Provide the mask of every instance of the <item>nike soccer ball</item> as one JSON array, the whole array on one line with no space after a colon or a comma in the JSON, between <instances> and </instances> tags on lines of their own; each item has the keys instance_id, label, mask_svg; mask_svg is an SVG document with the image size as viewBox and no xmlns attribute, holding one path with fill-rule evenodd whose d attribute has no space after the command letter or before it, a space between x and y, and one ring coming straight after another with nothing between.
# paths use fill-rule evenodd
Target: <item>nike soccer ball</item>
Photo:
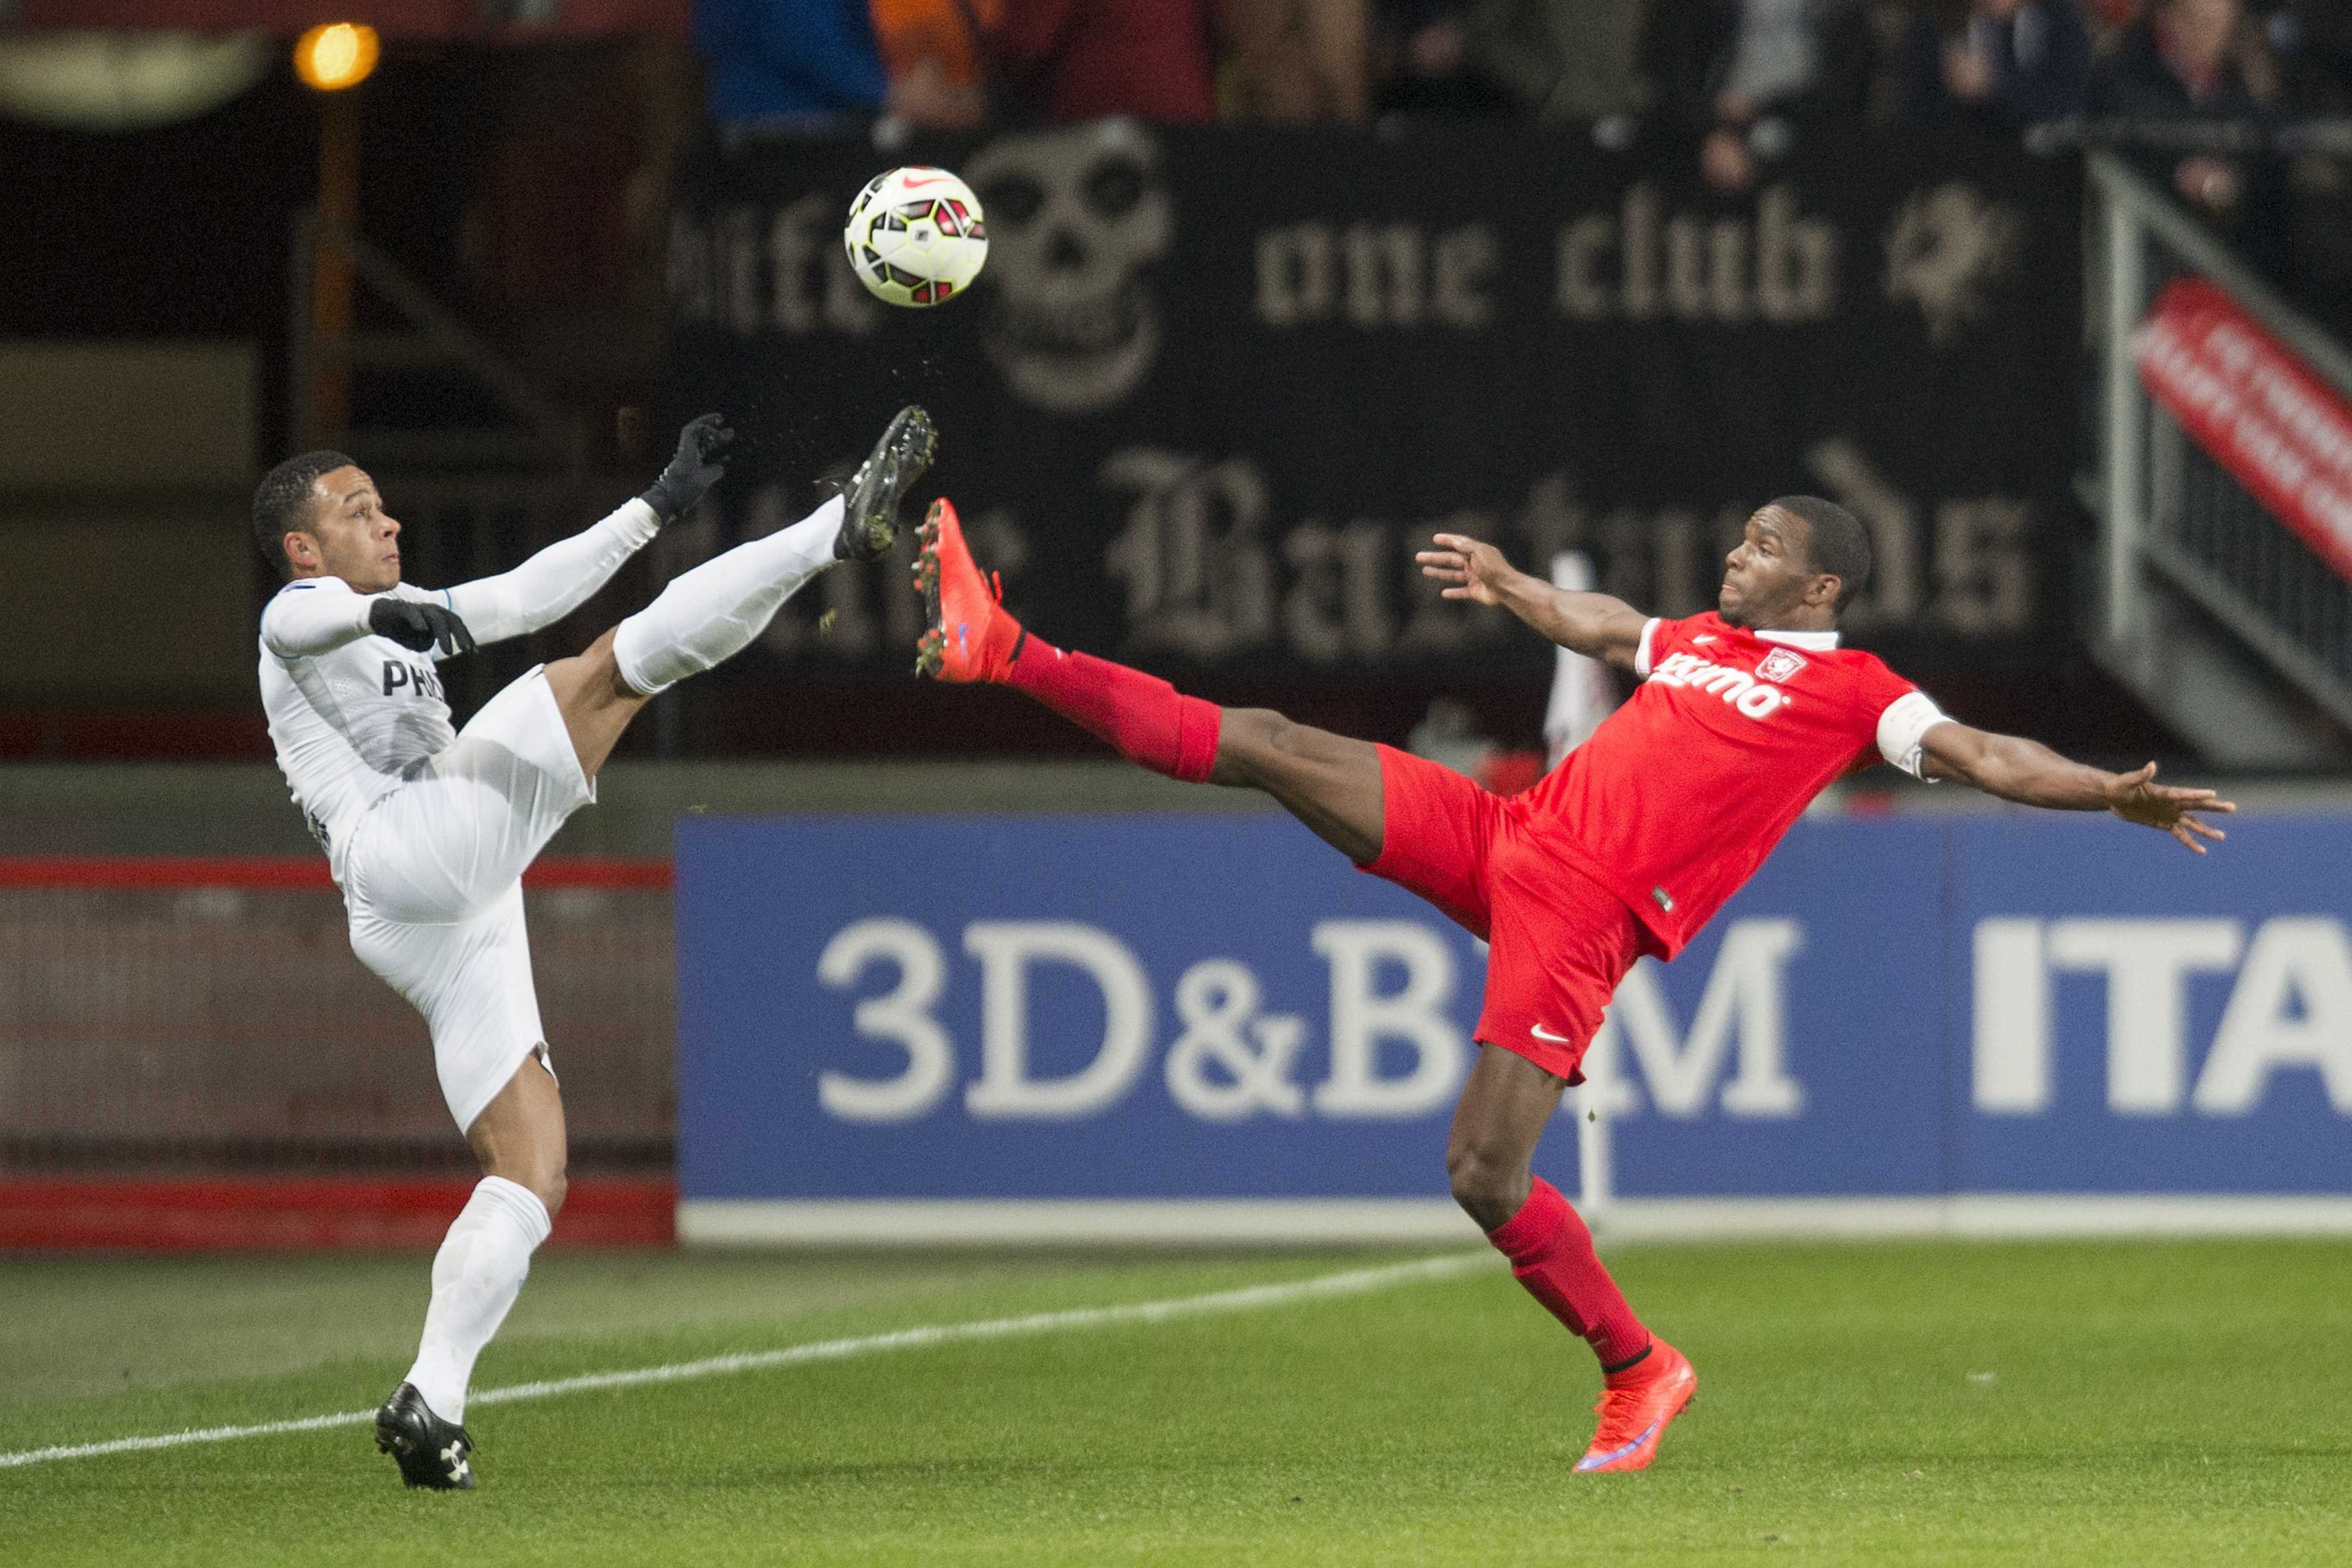
<instances>
[{"instance_id":1,"label":"nike soccer ball","mask_svg":"<svg viewBox=\"0 0 2352 1568\"><path fill-rule=\"evenodd\" d=\"M853 202L843 237L851 268L871 294L892 305L913 308L935 306L967 289L982 269L988 243L980 202L962 180L944 170L921 165L891 170L870 180Z\"/></svg>"}]
</instances>

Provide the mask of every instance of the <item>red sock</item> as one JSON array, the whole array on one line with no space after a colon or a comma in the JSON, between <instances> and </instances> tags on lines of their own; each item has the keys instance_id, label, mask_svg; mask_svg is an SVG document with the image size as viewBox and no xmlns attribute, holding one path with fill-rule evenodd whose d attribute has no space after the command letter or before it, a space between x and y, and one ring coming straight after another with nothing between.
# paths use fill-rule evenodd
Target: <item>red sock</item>
<instances>
[{"instance_id":1,"label":"red sock","mask_svg":"<svg viewBox=\"0 0 2352 1568\"><path fill-rule=\"evenodd\" d=\"M1605 1371L1624 1368L1643 1356L1652 1339L1599 1259L1589 1229L1558 1189L1538 1177L1527 1202L1512 1218L1489 1235L1490 1241L1511 1260L1515 1276L1569 1331L1589 1341Z\"/></svg>"},{"instance_id":2,"label":"red sock","mask_svg":"<svg viewBox=\"0 0 2352 1568\"><path fill-rule=\"evenodd\" d=\"M1213 703L1179 693L1168 681L1092 656L1057 649L1028 636L1017 651L1006 681L1114 746L1124 757L1162 774L1188 782L1206 783L1215 761L1222 710Z\"/></svg>"}]
</instances>

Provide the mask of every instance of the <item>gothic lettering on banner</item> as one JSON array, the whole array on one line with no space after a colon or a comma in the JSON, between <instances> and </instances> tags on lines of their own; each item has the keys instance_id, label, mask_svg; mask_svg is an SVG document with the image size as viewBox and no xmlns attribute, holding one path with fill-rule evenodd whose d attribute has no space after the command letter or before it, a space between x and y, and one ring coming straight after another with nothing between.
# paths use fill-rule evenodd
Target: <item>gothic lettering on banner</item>
<instances>
[{"instance_id":1,"label":"gothic lettering on banner","mask_svg":"<svg viewBox=\"0 0 2352 1568\"><path fill-rule=\"evenodd\" d=\"M2079 168L2002 148L1859 138L1813 148L1741 196L1713 192L1672 146L1600 154L1577 132L1463 126L1397 136L1106 122L927 142L896 155L960 169L985 205L992 254L973 293L937 310L894 310L867 298L845 269L836 224L878 160L864 140L749 143L684 169L670 225L667 397L680 415L724 405L751 434L713 542L761 528L803 500L809 476L852 463L896 407L919 400L942 428L941 482L986 532L1012 603L1060 640L1182 677L1239 671L1313 684L1409 669L1451 681L1541 681L1548 650L1490 613L1434 599L1410 556L1436 528L1492 538L1524 564L1584 551L1605 590L1670 616L1707 606L1746 512L1777 493L1818 492L1848 505L1872 531L1878 573L1847 624L1859 641L1917 667L2032 661L2063 635L2079 328ZM823 605L769 637L748 674L897 679L908 612L882 574L845 575Z\"/></svg>"}]
</instances>

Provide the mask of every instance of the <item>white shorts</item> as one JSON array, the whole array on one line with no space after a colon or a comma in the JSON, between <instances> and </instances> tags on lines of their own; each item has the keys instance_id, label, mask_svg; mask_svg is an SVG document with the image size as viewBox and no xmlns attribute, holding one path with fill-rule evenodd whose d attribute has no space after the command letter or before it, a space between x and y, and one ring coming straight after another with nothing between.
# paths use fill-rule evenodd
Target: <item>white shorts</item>
<instances>
[{"instance_id":1,"label":"white shorts","mask_svg":"<svg viewBox=\"0 0 2352 1568\"><path fill-rule=\"evenodd\" d=\"M343 885L354 953L423 1015L431 1032L441 1091L461 1131L470 1126L530 1055L547 1055L531 974L520 879L524 869L572 812L595 799L542 669L535 668L496 695L425 768L367 808L350 840Z\"/></svg>"}]
</instances>

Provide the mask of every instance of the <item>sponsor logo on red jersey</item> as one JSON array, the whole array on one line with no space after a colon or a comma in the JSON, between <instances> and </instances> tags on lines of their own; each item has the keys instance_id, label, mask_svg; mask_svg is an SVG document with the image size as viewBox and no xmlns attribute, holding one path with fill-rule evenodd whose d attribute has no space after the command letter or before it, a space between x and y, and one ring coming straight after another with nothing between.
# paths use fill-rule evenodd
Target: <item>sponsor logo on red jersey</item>
<instances>
[{"instance_id":1,"label":"sponsor logo on red jersey","mask_svg":"<svg viewBox=\"0 0 2352 1568\"><path fill-rule=\"evenodd\" d=\"M1658 664L1650 679L1667 686L1700 690L1715 695L1748 718L1759 721L1769 718L1789 701L1788 695L1777 686L1758 679L1758 675L1729 666L1710 663L1691 653L1678 651ZM1800 669L1805 662L1795 655L1790 656ZM1764 662L1769 667L1779 655L1778 650Z\"/></svg>"}]
</instances>

